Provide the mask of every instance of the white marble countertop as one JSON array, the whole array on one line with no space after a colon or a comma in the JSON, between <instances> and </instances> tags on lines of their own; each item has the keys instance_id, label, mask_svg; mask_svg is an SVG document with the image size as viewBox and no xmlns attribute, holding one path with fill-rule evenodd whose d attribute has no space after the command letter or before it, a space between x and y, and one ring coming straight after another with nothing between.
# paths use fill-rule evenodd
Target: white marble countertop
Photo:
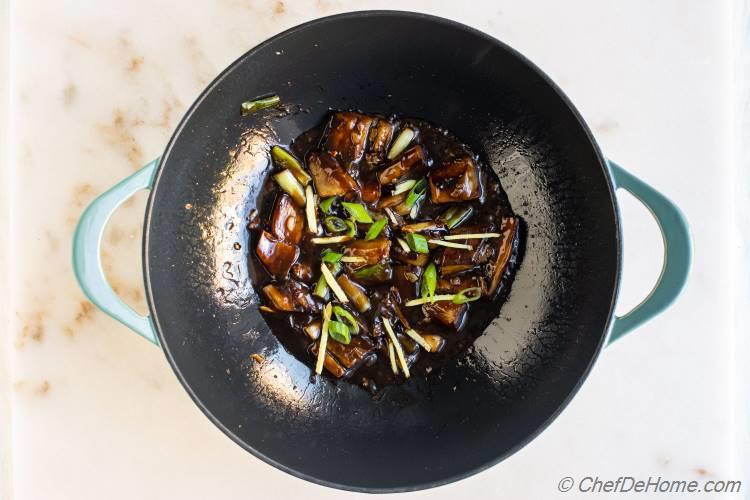
<instances>
[{"instance_id":1,"label":"white marble countertop","mask_svg":"<svg viewBox=\"0 0 750 500\"><path fill-rule=\"evenodd\" d=\"M215 2L66 0L11 0L8 15L10 49L7 112L10 128L8 162L3 171L4 234L10 235L1 255L8 285L0 297L8 312L0 378L0 480L5 497L19 500L58 499L352 498L361 496L308 484L264 464L232 443L201 414L178 382L160 351L95 309L84 298L73 278L70 253L72 232L80 212L92 198L160 153L185 109L212 78L240 54L271 35L306 20L337 12L370 8L405 8L437 14L477 27L514 46L545 70L567 93L593 129L605 153L676 201L689 219L695 240L694 268L685 293L670 310L607 350L574 401L539 438L500 465L463 481L434 490L398 495L411 498L577 498L556 491L563 476L661 476L673 479L738 479L743 469L738 442L747 420L736 371L744 358L735 354L735 170L733 166L733 32L732 1L499 1L453 2L220 0ZM621 195L625 229L625 269L619 311L624 312L648 292L660 269L661 238L646 211L626 195ZM142 194L118 211L106 234L104 252L108 275L126 301L145 311L140 270L140 232L146 196Z\"/></svg>"}]
</instances>

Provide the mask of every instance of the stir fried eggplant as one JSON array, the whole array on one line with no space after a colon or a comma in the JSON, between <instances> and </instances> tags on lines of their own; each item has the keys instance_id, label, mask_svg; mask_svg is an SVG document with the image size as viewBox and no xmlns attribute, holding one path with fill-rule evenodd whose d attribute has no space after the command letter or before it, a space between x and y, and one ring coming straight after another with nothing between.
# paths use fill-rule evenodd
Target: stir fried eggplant
<instances>
[{"instance_id":1,"label":"stir fried eggplant","mask_svg":"<svg viewBox=\"0 0 750 500\"><path fill-rule=\"evenodd\" d=\"M494 174L471 150L446 131L423 121L345 111L332 113L322 126L306 133L287 150L282 146L273 146L274 169L263 189L270 204L261 210L258 223L249 228L256 237L256 284L262 291L265 319L287 348L316 367L314 372L356 382L371 390L384 385L401 382L416 374L427 375L472 343L496 315L509 290L519 259L522 222L513 212Z\"/></svg>"}]
</instances>

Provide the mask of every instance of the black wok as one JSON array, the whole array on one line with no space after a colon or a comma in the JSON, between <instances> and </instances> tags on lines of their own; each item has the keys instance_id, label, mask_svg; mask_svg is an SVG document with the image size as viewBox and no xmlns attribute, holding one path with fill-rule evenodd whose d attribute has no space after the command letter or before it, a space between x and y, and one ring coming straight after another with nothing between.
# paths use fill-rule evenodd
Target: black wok
<instances>
[{"instance_id":1,"label":"black wok","mask_svg":"<svg viewBox=\"0 0 750 500\"><path fill-rule=\"evenodd\" d=\"M380 11L345 14L316 20L287 31L249 51L218 76L189 109L160 158L97 199L82 217L75 241L74 262L81 286L97 305L144 336L160 344L186 390L214 424L249 452L284 471L317 483L345 489L375 492L413 490L453 482L497 463L530 441L555 418L576 392L604 345L665 308L681 290L689 268L690 248L686 225L675 207L652 189L604 159L587 126L562 92L533 64L504 44L474 29L440 18L413 13ZM355 109L376 113L395 113L422 118L452 130L495 169L515 211L526 220L527 237L523 260L506 304L472 349L430 377L387 388L375 397L356 386L322 377L312 382L309 368L286 352L261 318L250 272L247 222L264 175L269 171L268 144L285 143L319 123L329 109ZM653 210L665 235L667 257L660 283L640 307L621 319L613 316L620 275L621 235L615 187L628 188ZM101 272L97 245L108 216L132 191L151 187L143 243L144 278L151 317L139 317L113 295ZM240 118L240 102L271 93L279 94L286 106ZM257 352L265 359L260 364L249 357Z\"/></svg>"}]
</instances>

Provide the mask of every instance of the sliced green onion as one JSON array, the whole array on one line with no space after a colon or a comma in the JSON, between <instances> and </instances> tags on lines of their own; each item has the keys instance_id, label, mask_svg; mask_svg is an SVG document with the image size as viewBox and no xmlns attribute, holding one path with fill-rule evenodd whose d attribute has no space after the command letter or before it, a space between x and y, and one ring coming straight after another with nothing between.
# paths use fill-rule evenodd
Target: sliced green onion
<instances>
[{"instance_id":1,"label":"sliced green onion","mask_svg":"<svg viewBox=\"0 0 750 500\"><path fill-rule=\"evenodd\" d=\"M336 317L338 321L348 324L349 329L352 335L357 335L359 332L359 324L351 313L341 306L335 305L333 308L333 312Z\"/></svg>"},{"instance_id":2,"label":"sliced green onion","mask_svg":"<svg viewBox=\"0 0 750 500\"><path fill-rule=\"evenodd\" d=\"M289 170L284 170L274 175L274 178L284 192L290 195L297 205L301 207L305 205L306 199L305 190Z\"/></svg>"},{"instance_id":3,"label":"sliced green onion","mask_svg":"<svg viewBox=\"0 0 750 500\"><path fill-rule=\"evenodd\" d=\"M321 258L323 262L332 263L337 263L342 259L343 255L342 253L339 253L329 249L325 249L321 254Z\"/></svg>"},{"instance_id":4,"label":"sliced green onion","mask_svg":"<svg viewBox=\"0 0 750 500\"><path fill-rule=\"evenodd\" d=\"M463 222L472 214L473 210L471 206L453 206L448 209L442 214L440 215L439 220L445 223L446 227L449 229L453 229Z\"/></svg>"},{"instance_id":5,"label":"sliced green onion","mask_svg":"<svg viewBox=\"0 0 750 500\"><path fill-rule=\"evenodd\" d=\"M314 288L313 294L323 299L328 300L328 285L325 278L322 273ZM331 271L334 276L339 273L341 269L341 266L338 262L330 264L326 264Z\"/></svg>"},{"instance_id":6,"label":"sliced green onion","mask_svg":"<svg viewBox=\"0 0 750 500\"><path fill-rule=\"evenodd\" d=\"M405 236L406 242L411 250L417 253L429 253L428 241L423 235L415 233L410 233Z\"/></svg>"},{"instance_id":7,"label":"sliced green onion","mask_svg":"<svg viewBox=\"0 0 750 500\"><path fill-rule=\"evenodd\" d=\"M353 236L347 235L341 235L343 236L320 237L316 237L311 239L310 241L315 244L322 245L340 243L346 242L351 240Z\"/></svg>"},{"instance_id":8,"label":"sliced green onion","mask_svg":"<svg viewBox=\"0 0 750 500\"><path fill-rule=\"evenodd\" d=\"M357 233L357 228L354 222L353 222L349 220L344 221L348 229L347 236L351 238L352 238L356 237Z\"/></svg>"},{"instance_id":9,"label":"sliced green onion","mask_svg":"<svg viewBox=\"0 0 750 500\"><path fill-rule=\"evenodd\" d=\"M345 303L349 302L347 297L343 290L337 282L334 276L328 268L326 263L321 263L321 272L329 286L334 293L334 294L340 302Z\"/></svg>"},{"instance_id":10,"label":"sliced green onion","mask_svg":"<svg viewBox=\"0 0 750 500\"><path fill-rule=\"evenodd\" d=\"M402 193L411 190L418 181L411 179L413 180L406 180L399 183L395 186L391 194L394 196Z\"/></svg>"},{"instance_id":11,"label":"sliced green onion","mask_svg":"<svg viewBox=\"0 0 750 500\"><path fill-rule=\"evenodd\" d=\"M395 353L395 351L392 343L389 339L388 343L388 349L389 357L391 368L393 373L397 375L398 373L398 367L396 362Z\"/></svg>"},{"instance_id":12,"label":"sliced green onion","mask_svg":"<svg viewBox=\"0 0 750 500\"><path fill-rule=\"evenodd\" d=\"M358 203L342 202L342 206L347 210L355 221L359 223L372 223L373 221L366 208L362 204Z\"/></svg>"},{"instance_id":13,"label":"sliced green onion","mask_svg":"<svg viewBox=\"0 0 750 500\"><path fill-rule=\"evenodd\" d=\"M329 330L329 334L333 340L343 344L349 344L351 341L351 335L348 327L345 323L338 321L333 320L329 322L328 328Z\"/></svg>"},{"instance_id":14,"label":"sliced green onion","mask_svg":"<svg viewBox=\"0 0 750 500\"><path fill-rule=\"evenodd\" d=\"M426 193L428 185L426 178L422 178L412 187L405 201L406 207L413 207Z\"/></svg>"},{"instance_id":15,"label":"sliced green onion","mask_svg":"<svg viewBox=\"0 0 750 500\"><path fill-rule=\"evenodd\" d=\"M389 219L385 218L382 218L371 225L366 234L365 240L372 240L378 237L378 236L386 225Z\"/></svg>"},{"instance_id":16,"label":"sliced green onion","mask_svg":"<svg viewBox=\"0 0 750 500\"><path fill-rule=\"evenodd\" d=\"M319 205L322 211L327 214L330 214L333 203L337 200L338 196L331 196L321 201Z\"/></svg>"},{"instance_id":17,"label":"sliced green onion","mask_svg":"<svg viewBox=\"0 0 750 500\"><path fill-rule=\"evenodd\" d=\"M445 240L455 240L474 239L497 238L501 237L500 233L489 232L491 233L471 233L463 234L447 235L442 238Z\"/></svg>"},{"instance_id":18,"label":"sliced green onion","mask_svg":"<svg viewBox=\"0 0 750 500\"><path fill-rule=\"evenodd\" d=\"M398 226L399 222L394 213L390 208L386 207L384 210L394 226Z\"/></svg>"},{"instance_id":19,"label":"sliced green onion","mask_svg":"<svg viewBox=\"0 0 750 500\"><path fill-rule=\"evenodd\" d=\"M458 304L462 304L478 300L481 296L483 290L479 287L471 287L460 291L457 295L456 293L452 301L453 303Z\"/></svg>"},{"instance_id":20,"label":"sliced green onion","mask_svg":"<svg viewBox=\"0 0 750 500\"><path fill-rule=\"evenodd\" d=\"M403 350L396 336L388 319L384 317L383 322L388 335L395 348L401 367L405 377L408 378L410 377L408 366L406 362Z\"/></svg>"},{"instance_id":21,"label":"sliced green onion","mask_svg":"<svg viewBox=\"0 0 750 500\"><path fill-rule=\"evenodd\" d=\"M430 303L438 301L452 301L456 294L439 294L429 298L425 297L423 298L413 299L405 303L405 307L410 307L422 305L430 302Z\"/></svg>"},{"instance_id":22,"label":"sliced green onion","mask_svg":"<svg viewBox=\"0 0 750 500\"><path fill-rule=\"evenodd\" d=\"M428 352L431 352L431 347L429 343L417 332L413 329L408 329L405 333L411 338Z\"/></svg>"},{"instance_id":23,"label":"sliced green onion","mask_svg":"<svg viewBox=\"0 0 750 500\"><path fill-rule=\"evenodd\" d=\"M396 240L404 252L410 252L411 250L407 242L402 238L396 238Z\"/></svg>"},{"instance_id":24,"label":"sliced green onion","mask_svg":"<svg viewBox=\"0 0 750 500\"><path fill-rule=\"evenodd\" d=\"M472 250L473 248L471 245L455 243L441 240L431 239L428 242L435 245L459 249Z\"/></svg>"},{"instance_id":25,"label":"sliced green onion","mask_svg":"<svg viewBox=\"0 0 750 500\"><path fill-rule=\"evenodd\" d=\"M280 98L277 94L254 100L242 102L241 107L241 111L242 117L252 113L275 106L280 103Z\"/></svg>"},{"instance_id":26,"label":"sliced green onion","mask_svg":"<svg viewBox=\"0 0 750 500\"><path fill-rule=\"evenodd\" d=\"M409 217L412 219L416 219L420 208L420 204L418 203L414 205L410 209L409 213Z\"/></svg>"},{"instance_id":27,"label":"sliced green onion","mask_svg":"<svg viewBox=\"0 0 750 500\"><path fill-rule=\"evenodd\" d=\"M387 159L391 160L395 158L402 153L413 139L415 135L414 131L409 128L404 128L399 134L394 141L387 155Z\"/></svg>"},{"instance_id":28,"label":"sliced green onion","mask_svg":"<svg viewBox=\"0 0 750 500\"><path fill-rule=\"evenodd\" d=\"M353 273L355 277L364 280L387 281L391 276L390 269L383 264L375 264L359 269Z\"/></svg>"},{"instance_id":29,"label":"sliced green onion","mask_svg":"<svg viewBox=\"0 0 750 500\"><path fill-rule=\"evenodd\" d=\"M271 151L272 159L277 166L290 170L295 177L302 185L306 186L311 182L312 178L303 168L301 163L289 152L279 146L272 146Z\"/></svg>"},{"instance_id":30,"label":"sliced green onion","mask_svg":"<svg viewBox=\"0 0 750 500\"><path fill-rule=\"evenodd\" d=\"M434 263L430 263L425 270L423 274L420 289L421 287L421 297L426 298L430 298L434 297L436 288L437 280L437 272L436 267Z\"/></svg>"},{"instance_id":31,"label":"sliced green onion","mask_svg":"<svg viewBox=\"0 0 750 500\"><path fill-rule=\"evenodd\" d=\"M306 197L306 215L308 226L308 231L313 234L318 234L317 214L316 197L313 191L312 186L307 185L305 189Z\"/></svg>"},{"instance_id":32,"label":"sliced green onion","mask_svg":"<svg viewBox=\"0 0 750 500\"><path fill-rule=\"evenodd\" d=\"M324 220L324 224L326 228L329 232L335 233L339 233L347 230L348 226L345 220L335 216L327 216Z\"/></svg>"},{"instance_id":33,"label":"sliced green onion","mask_svg":"<svg viewBox=\"0 0 750 500\"><path fill-rule=\"evenodd\" d=\"M323 314L323 324L321 330L321 334L320 343L318 349L318 356L317 356L315 372L318 374L322 374L327 345L328 332L331 314L331 304L329 303L324 307Z\"/></svg>"}]
</instances>

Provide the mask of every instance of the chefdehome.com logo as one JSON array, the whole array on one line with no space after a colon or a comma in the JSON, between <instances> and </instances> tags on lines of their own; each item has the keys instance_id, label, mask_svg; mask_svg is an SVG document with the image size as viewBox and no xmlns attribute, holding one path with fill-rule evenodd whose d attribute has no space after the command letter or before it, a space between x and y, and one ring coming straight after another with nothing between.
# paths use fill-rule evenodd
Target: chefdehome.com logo
<instances>
[{"instance_id":1,"label":"chefdehome.com logo","mask_svg":"<svg viewBox=\"0 0 750 500\"><path fill-rule=\"evenodd\" d=\"M650 476L646 478L638 478L631 476L621 476L614 479L603 479L597 476L586 476L577 480L572 477L567 476L560 479L557 486L559 491L565 493L569 492L582 493L741 493L741 481L737 480L675 480L658 476Z\"/></svg>"}]
</instances>

